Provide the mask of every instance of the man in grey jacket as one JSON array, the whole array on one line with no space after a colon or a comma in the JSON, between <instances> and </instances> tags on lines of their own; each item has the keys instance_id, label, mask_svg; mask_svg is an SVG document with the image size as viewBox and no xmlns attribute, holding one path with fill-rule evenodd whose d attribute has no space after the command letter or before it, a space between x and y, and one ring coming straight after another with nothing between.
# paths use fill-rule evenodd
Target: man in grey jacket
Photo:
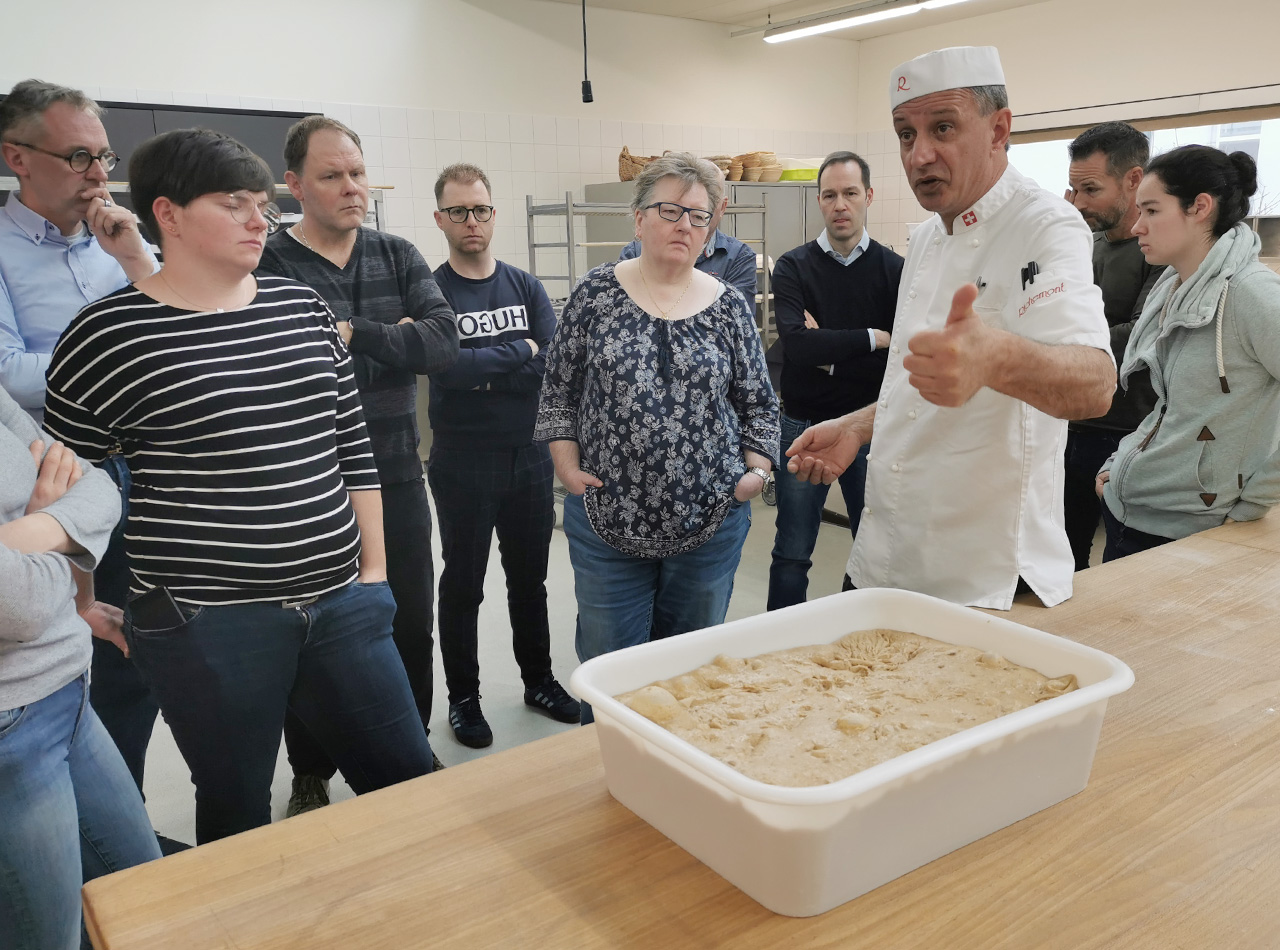
<instances>
[{"instance_id":1,"label":"man in grey jacket","mask_svg":"<svg viewBox=\"0 0 1280 950\"><path fill-rule=\"evenodd\" d=\"M1124 122L1109 122L1088 129L1070 143L1069 189L1067 195L1094 233L1093 256L1094 281L1102 292L1105 316L1110 329L1112 352L1118 367L1123 364L1130 335L1151 290L1164 268L1147 263L1131 230L1139 213L1134 199L1150 154L1147 136ZM1093 485L1098 468L1115 452L1122 437L1135 430L1156 403L1148 372L1141 368L1130 378L1128 390L1117 388L1110 410L1099 418L1069 422L1065 461L1064 503L1065 525L1077 571L1088 568L1093 541L1102 513Z\"/></svg>"}]
</instances>

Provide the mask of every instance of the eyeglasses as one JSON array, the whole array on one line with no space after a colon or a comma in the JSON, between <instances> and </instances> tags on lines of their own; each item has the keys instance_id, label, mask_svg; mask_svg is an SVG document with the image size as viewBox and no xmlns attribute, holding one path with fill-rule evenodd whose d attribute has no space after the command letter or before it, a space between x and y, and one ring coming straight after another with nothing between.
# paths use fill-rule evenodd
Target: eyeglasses
<instances>
[{"instance_id":1,"label":"eyeglasses","mask_svg":"<svg viewBox=\"0 0 1280 950\"><path fill-rule=\"evenodd\" d=\"M684 214L688 214L690 223L693 227L702 228L708 227L712 217L711 213L704 209L692 208L669 202L657 202L640 209L647 210L657 207L659 216L665 220L677 223Z\"/></svg>"},{"instance_id":2,"label":"eyeglasses","mask_svg":"<svg viewBox=\"0 0 1280 950\"><path fill-rule=\"evenodd\" d=\"M273 234L279 229L281 222L281 210L274 202L268 201L258 203L245 192L225 194L230 203L226 205L233 219L240 224L248 224L252 218L255 210L261 213L267 225L267 234Z\"/></svg>"},{"instance_id":3,"label":"eyeglasses","mask_svg":"<svg viewBox=\"0 0 1280 950\"><path fill-rule=\"evenodd\" d=\"M466 222L469 214L474 216L477 222L487 222L492 216L494 210L493 206L485 205L478 205L473 207L455 206L438 209L442 212L447 214L451 222L461 224Z\"/></svg>"},{"instance_id":4,"label":"eyeglasses","mask_svg":"<svg viewBox=\"0 0 1280 950\"><path fill-rule=\"evenodd\" d=\"M47 155L65 160L73 171L77 173L83 173L88 171L94 161L100 162L106 172L112 171L119 162L119 157L114 151L106 150L96 155L83 148L77 149L69 154L64 155L24 142L15 141L10 144L26 148Z\"/></svg>"}]
</instances>

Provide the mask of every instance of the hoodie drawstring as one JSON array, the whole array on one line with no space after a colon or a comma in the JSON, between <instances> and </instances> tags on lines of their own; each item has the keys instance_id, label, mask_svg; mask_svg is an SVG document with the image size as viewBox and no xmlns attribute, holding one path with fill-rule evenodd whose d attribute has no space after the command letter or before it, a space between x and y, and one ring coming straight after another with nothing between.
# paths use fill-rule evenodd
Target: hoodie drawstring
<instances>
[{"instance_id":1,"label":"hoodie drawstring","mask_svg":"<svg viewBox=\"0 0 1280 950\"><path fill-rule=\"evenodd\" d=\"M1222 393L1229 393L1230 389L1226 378L1222 344L1223 324L1226 302L1229 286L1229 279L1224 284L1217 307L1215 318L1216 325L1215 329L1216 357L1218 373Z\"/></svg>"}]
</instances>

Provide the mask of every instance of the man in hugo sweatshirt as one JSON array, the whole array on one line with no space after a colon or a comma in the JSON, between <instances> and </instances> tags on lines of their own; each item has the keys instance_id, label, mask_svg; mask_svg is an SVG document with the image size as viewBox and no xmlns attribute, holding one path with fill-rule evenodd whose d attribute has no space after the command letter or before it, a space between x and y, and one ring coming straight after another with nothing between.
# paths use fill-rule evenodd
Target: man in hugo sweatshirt
<instances>
[{"instance_id":1,"label":"man in hugo sweatshirt","mask_svg":"<svg viewBox=\"0 0 1280 950\"><path fill-rule=\"evenodd\" d=\"M507 586L513 646L525 688L524 703L564 723L579 722L579 705L552 676L545 581L554 520L553 469L547 445L532 440L547 346L555 329L555 315L544 288L532 275L495 259L490 249L496 212L487 175L475 166L459 162L443 170L436 183L436 221L450 245L449 260L435 272L435 279L457 315L460 349L458 362L447 372L431 376L429 413L433 436L427 477L436 502L444 563L439 590L439 634L450 704L450 722L459 743L478 749L492 744L492 732L480 708L477 624L492 534L496 529Z\"/></svg>"}]
</instances>

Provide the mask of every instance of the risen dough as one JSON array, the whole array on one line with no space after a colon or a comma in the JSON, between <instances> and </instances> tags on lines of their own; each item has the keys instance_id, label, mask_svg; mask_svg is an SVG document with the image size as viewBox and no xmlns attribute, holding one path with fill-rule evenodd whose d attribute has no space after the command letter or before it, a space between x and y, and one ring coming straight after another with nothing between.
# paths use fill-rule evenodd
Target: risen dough
<instances>
[{"instance_id":1,"label":"risen dough","mask_svg":"<svg viewBox=\"0 0 1280 950\"><path fill-rule=\"evenodd\" d=\"M894 630L869 630L849 634L832 644L797 648L745 659L720 656L701 668L616 697L636 711L750 777L778 786L807 786L832 782L938 739L1077 688L1074 675L1051 679L996 655Z\"/></svg>"}]
</instances>

